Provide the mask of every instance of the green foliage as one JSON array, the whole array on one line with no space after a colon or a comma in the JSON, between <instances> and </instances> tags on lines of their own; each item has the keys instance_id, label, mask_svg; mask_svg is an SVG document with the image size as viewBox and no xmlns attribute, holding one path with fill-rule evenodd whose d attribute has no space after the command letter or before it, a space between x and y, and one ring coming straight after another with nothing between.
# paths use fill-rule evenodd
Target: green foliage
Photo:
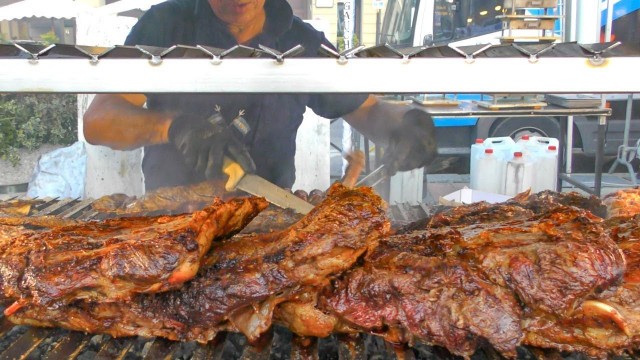
<instances>
[{"instance_id":1,"label":"green foliage","mask_svg":"<svg viewBox=\"0 0 640 360\"><path fill-rule=\"evenodd\" d=\"M337 39L337 45L336 45L338 52L341 52L345 50L344 37L340 35ZM356 34L353 34L352 39L352 47L354 48L360 45L359 40Z\"/></svg>"},{"instance_id":2,"label":"green foliage","mask_svg":"<svg viewBox=\"0 0 640 360\"><path fill-rule=\"evenodd\" d=\"M70 145L77 140L77 96L73 94L0 94L0 159L9 160L13 165L17 165L20 160L17 149L35 150L44 144Z\"/></svg>"},{"instance_id":3,"label":"green foliage","mask_svg":"<svg viewBox=\"0 0 640 360\"><path fill-rule=\"evenodd\" d=\"M41 41L47 45L53 44L56 44L60 42L60 40L57 36L53 30L46 33L40 35Z\"/></svg>"}]
</instances>

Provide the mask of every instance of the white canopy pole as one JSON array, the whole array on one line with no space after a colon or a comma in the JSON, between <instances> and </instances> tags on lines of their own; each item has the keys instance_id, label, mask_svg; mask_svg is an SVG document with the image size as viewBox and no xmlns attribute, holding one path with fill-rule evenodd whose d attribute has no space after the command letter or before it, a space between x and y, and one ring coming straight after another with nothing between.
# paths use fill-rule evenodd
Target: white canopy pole
<instances>
[{"instance_id":1,"label":"white canopy pole","mask_svg":"<svg viewBox=\"0 0 640 360\"><path fill-rule=\"evenodd\" d=\"M96 146L86 143L83 133L83 116L94 96L90 94L79 94L78 99L78 139L85 142L87 162L84 185L84 198L96 198L114 193L122 193L132 196L139 196L144 194L144 182L141 167L143 153L141 149L129 151L117 151L104 146ZM103 15L87 14L76 18L78 43L106 47L124 43L125 38L136 21L134 18L111 15Z\"/></svg>"}]
</instances>

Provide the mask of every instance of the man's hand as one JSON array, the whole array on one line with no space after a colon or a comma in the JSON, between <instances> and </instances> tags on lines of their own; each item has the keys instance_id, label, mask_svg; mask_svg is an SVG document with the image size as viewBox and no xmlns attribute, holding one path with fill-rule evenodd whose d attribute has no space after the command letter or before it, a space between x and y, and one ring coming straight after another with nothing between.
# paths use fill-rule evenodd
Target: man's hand
<instances>
[{"instance_id":1,"label":"man's hand","mask_svg":"<svg viewBox=\"0 0 640 360\"><path fill-rule=\"evenodd\" d=\"M220 113L216 111L212 116L206 119L193 114L184 114L177 117L172 121L168 134L169 140L182 154L187 165L193 169L198 174L202 174L208 179L224 176L222 169L225 154L241 165L246 172L255 172L255 164L246 148L233 132L233 130L222 117Z\"/></svg>"},{"instance_id":2,"label":"man's hand","mask_svg":"<svg viewBox=\"0 0 640 360\"><path fill-rule=\"evenodd\" d=\"M385 168L389 176L393 175L398 171L406 171L422 167L431 163L437 155L437 146L435 138L435 129L432 118L426 113L418 109L411 109L404 114L401 122L398 127L391 131L389 143L384 159Z\"/></svg>"}]
</instances>

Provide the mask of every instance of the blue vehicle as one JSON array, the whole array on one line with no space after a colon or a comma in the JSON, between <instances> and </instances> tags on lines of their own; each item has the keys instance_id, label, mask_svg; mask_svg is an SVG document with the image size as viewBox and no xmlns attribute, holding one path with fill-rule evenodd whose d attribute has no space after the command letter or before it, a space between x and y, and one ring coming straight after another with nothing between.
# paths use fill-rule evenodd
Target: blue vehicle
<instances>
[{"instance_id":1,"label":"blue vehicle","mask_svg":"<svg viewBox=\"0 0 640 360\"><path fill-rule=\"evenodd\" d=\"M481 44L498 44L504 32L501 17L513 0L388 0L379 41L399 48L447 45L457 46ZM517 139L526 134L558 138L560 134L560 119L541 117L512 117L449 119L435 119L439 139L446 139L446 143L439 144L442 160L428 169L430 173L439 171L464 173L469 170L466 164L470 145L477 138L510 136ZM622 42L626 46L640 46L640 0L614 0L611 40ZM592 171L596 147L597 122L595 118L575 116L573 128L573 153L582 154L575 159L584 159L587 171ZM606 135L605 155L610 159L616 155L618 148L623 142L624 124L628 95L607 95L607 101L612 110L612 115L608 120L608 127ZM567 23L576 20L567 18L568 8L577 1L538 0L534 1L514 1L552 7L544 9L524 9L520 11L529 15L556 15L558 19L553 27L541 35L548 37L557 37L558 42L562 40L562 29ZM630 129L630 144L634 144L640 136L640 121L633 120ZM603 40L607 18L607 1L601 1L601 23ZM640 118L640 96L633 101L632 120ZM457 99L479 100L481 95L458 95ZM574 170L579 170L581 164L574 161ZM518 30L525 34L540 30ZM451 164L461 165L452 168Z\"/></svg>"}]
</instances>

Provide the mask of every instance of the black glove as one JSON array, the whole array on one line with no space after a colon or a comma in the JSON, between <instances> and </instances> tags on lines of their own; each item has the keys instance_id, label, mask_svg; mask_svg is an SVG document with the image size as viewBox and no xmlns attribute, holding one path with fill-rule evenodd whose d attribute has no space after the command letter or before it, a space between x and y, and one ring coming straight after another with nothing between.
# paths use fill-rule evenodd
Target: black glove
<instances>
[{"instance_id":1,"label":"black glove","mask_svg":"<svg viewBox=\"0 0 640 360\"><path fill-rule=\"evenodd\" d=\"M437 157L437 146L435 138L435 129L432 118L426 113L418 109L412 109L404 114L401 122L396 129L392 130L389 140L389 144L383 160L385 165L386 171L389 176L393 175L398 171L406 171L422 167L430 164Z\"/></svg>"},{"instance_id":2,"label":"black glove","mask_svg":"<svg viewBox=\"0 0 640 360\"><path fill-rule=\"evenodd\" d=\"M183 156L187 165L194 170L196 174L200 174L209 179L223 176L222 169L224 155L239 163L246 172L255 172L256 167L248 151L242 142L233 134L234 130L222 117L220 113L216 111L211 117L207 118L192 114L181 114L172 121L168 134L169 139Z\"/></svg>"}]
</instances>

